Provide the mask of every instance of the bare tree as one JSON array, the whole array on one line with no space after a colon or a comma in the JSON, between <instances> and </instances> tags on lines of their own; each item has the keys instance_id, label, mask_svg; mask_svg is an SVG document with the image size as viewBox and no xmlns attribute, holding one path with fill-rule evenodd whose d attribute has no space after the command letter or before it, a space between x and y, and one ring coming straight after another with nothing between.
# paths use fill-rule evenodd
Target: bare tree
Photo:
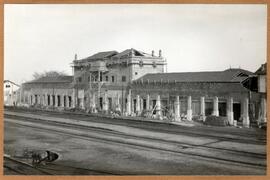
<instances>
[{"instance_id":1,"label":"bare tree","mask_svg":"<svg viewBox=\"0 0 270 180\"><path fill-rule=\"evenodd\" d=\"M45 71L41 73L40 72L36 72L32 75L34 80L37 79L44 77L53 77L64 76L68 75L66 73L62 71L63 72L55 71Z\"/></svg>"}]
</instances>

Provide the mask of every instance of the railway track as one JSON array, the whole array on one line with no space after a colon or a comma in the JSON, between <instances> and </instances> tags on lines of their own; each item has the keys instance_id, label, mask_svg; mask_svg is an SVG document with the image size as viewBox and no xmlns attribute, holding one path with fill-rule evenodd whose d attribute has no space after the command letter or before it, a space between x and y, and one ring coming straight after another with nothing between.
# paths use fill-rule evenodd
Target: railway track
<instances>
[{"instance_id":1,"label":"railway track","mask_svg":"<svg viewBox=\"0 0 270 180\"><path fill-rule=\"evenodd\" d=\"M4 156L4 168L6 169L5 172L11 175L13 174L20 175L52 175L51 173L47 172L35 167L30 164L20 161L10 157Z\"/></svg>"},{"instance_id":2,"label":"railway track","mask_svg":"<svg viewBox=\"0 0 270 180\"><path fill-rule=\"evenodd\" d=\"M29 114L36 114L49 117L58 117L63 118L68 117L69 119L73 119L77 121L85 122L89 122L102 123L111 125L123 125L129 127L138 128L151 131L164 133L168 133L178 135L186 135L196 137L204 137L217 139L221 141L225 141L238 142L253 144L262 144L262 145L266 144L266 133L260 133L259 135L253 132L245 131L244 135L243 132L240 133L236 131L225 132L216 130L212 127L206 128L208 127L202 127L207 129L207 132L199 131L200 132L192 131L191 127L186 127L182 126L179 128L172 124L167 124L156 122L152 122L146 121L122 119L105 117L96 117L90 114L75 114L68 112L61 112L53 111L48 112L39 110L36 112L32 110L28 111L22 113Z\"/></svg>"},{"instance_id":3,"label":"railway track","mask_svg":"<svg viewBox=\"0 0 270 180\"><path fill-rule=\"evenodd\" d=\"M4 174L7 175L71 175L69 174L76 175L119 175L115 173L98 170L80 168L72 166L54 163L50 163L45 165L41 164L34 166L30 164L12 157L4 156Z\"/></svg>"},{"instance_id":4,"label":"railway track","mask_svg":"<svg viewBox=\"0 0 270 180\"><path fill-rule=\"evenodd\" d=\"M35 123L39 122L40 123L44 123L44 121L46 121L46 124L63 126L74 129L85 130L98 133L103 133L109 136L113 135L114 136L121 136L125 138L131 138L140 140L144 140L155 141L168 144L176 145L182 147L183 149L188 148L205 148L218 150L230 152L234 152L248 155L249 156L256 156L262 158L266 158L266 155L264 154L249 152L223 148L208 146L212 144L213 144L213 142L202 144L180 143L178 141L166 140L158 138L149 137L145 136L141 136L131 135L116 131L113 131L109 129L101 128L94 127L75 124L62 123L54 121L55 122L49 121L47 121L45 119L25 118L26 117L8 115L7 117L12 118L16 118L22 120L26 120ZM218 140L214 142L214 143L221 142L220 138Z\"/></svg>"},{"instance_id":5,"label":"railway track","mask_svg":"<svg viewBox=\"0 0 270 180\"><path fill-rule=\"evenodd\" d=\"M229 163L238 164L257 167L262 168L266 168L266 155L257 153L240 151L209 146L209 144L196 145L192 144L182 143L174 141L169 141L157 138L141 136L137 136L121 133L116 131L112 131L107 129L100 129L79 125L47 121L39 119L35 119L27 118L23 117L13 116L18 121L29 122L34 123L39 125L39 126L26 125L20 124L19 125L50 132L58 133L82 139L94 141L101 141L103 142L135 147L138 148L142 148L176 154L206 159L209 160L221 161L224 163ZM221 154L228 153L233 155L233 157L237 157L241 156L250 158L248 161L244 159L234 158L224 158L220 156L216 156L216 153ZM66 129L75 129L82 132L82 131L87 132L83 136L75 133L67 132ZM40 125L48 125L54 127L58 126L64 129L56 129L46 128ZM199 150L206 153L199 153L195 151L189 151L193 149ZM154 144L161 144L165 146L158 146ZM143 141L148 143L141 143L137 141ZM212 155L206 152L214 152ZM110 137L118 137L116 138L108 138ZM93 133L98 134L93 136ZM11 118L10 114L8 118ZM129 139L128 141L125 139Z\"/></svg>"}]
</instances>

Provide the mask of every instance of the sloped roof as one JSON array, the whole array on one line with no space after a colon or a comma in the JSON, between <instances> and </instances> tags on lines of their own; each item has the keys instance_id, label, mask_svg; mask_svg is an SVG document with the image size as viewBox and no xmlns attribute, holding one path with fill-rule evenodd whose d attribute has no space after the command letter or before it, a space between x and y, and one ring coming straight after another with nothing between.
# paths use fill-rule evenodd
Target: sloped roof
<instances>
[{"instance_id":1,"label":"sloped roof","mask_svg":"<svg viewBox=\"0 0 270 180\"><path fill-rule=\"evenodd\" d=\"M266 75L267 69L267 63L263 63L265 64L262 64L260 68L255 72L255 74L260 75Z\"/></svg>"},{"instance_id":2,"label":"sloped roof","mask_svg":"<svg viewBox=\"0 0 270 180\"><path fill-rule=\"evenodd\" d=\"M98 60L107 59L113 58L111 59L117 58L126 57L131 55L132 53L136 58L136 56L149 57L159 57L157 56L152 56L151 54L145 53L141 51L131 48L132 49L127 49L119 53L116 51L109 51L99 52L93 55L86 58L80 59L79 60L75 60L74 63L79 62L85 62Z\"/></svg>"},{"instance_id":3,"label":"sloped roof","mask_svg":"<svg viewBox=\"0 0 270 180\"><path fill-rule=\"evenodd\" d=\"M95 60L100 59L109 58L119 53L116 51L105 51L103 52L99 52L93 55L86 58L84 59L89 60Z\"/></svg>"},{"instance_id":4,"label":"sloped roof","mask_svg":"<svg viewBox=\"0 0 270 180\"><path fill-rule=\"evenodd\" d=\"M7 83L8 82L15 85L19 87L20 85L17 84L9 80L4 80L4 83Z\"/></svg>"},{"instance_id":5,"label":"sloped roof","mask_svg":"<svg viewBox=\"0 0 270 180\"><path fill-rule=\"evenodd\" d=\"M129 56L130 54L134 54L134 56L138 56L149 57L153 57L152 55L138 50L131 48L132 49L127 49L121 52L114 56L112 57L116 57L119 58L123 56L127 56L125 55ZM158 56L153 56L156 57Z\"/></svg>"},{"instance_id":6,"label":"sloped roof","mask_svg":"<svg viewBox=\"0 0 270 180\"><path fill-rule=\"evenodd\" d=\"M25 84L40 83L71 83L73 80L73 76L56 76L54 77L42 77L38 79L28 82Z\"/></svg>"},{"instance_id":7,"label":"sloped roof","mask_svg":"<svg viewBox=\"0 0 270 180\"><path fill-rule=\"evenodd\" d=\"M239 73L243 73L248 75L253 74L250 72L245 70L239 69L228 69L224 71L215 71L195 72L191 72L171 73L165 73L147 74L144 76L138 79L137 81L147 81L152 82L156 81L171 82L240 82L247 78L249 76L238 76Z\"/></svg>"}]
</instances>

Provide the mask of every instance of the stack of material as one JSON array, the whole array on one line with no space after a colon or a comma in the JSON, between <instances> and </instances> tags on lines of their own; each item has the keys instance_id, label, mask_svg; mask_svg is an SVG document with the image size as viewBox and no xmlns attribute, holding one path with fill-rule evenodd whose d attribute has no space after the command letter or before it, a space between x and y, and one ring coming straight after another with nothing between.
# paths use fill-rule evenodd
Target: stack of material
<instances>
[{"instance_id":1,"label":"stack of material","mask_svg":"<svg viewBox=\"0 0 270 180\"><path fill-rule=\"evenodd\" d=\"M229 124L228 118L227 117L215 116L207 116L204 123L207 125L216 126L228 126Z\"/></svg>"}]
</instances>

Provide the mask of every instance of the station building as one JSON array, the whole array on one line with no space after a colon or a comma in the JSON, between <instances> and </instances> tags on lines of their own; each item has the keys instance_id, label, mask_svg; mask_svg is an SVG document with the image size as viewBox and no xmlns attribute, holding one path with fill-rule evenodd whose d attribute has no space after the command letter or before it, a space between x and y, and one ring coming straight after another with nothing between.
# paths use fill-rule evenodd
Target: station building
<instances>
[{"instance_id":1,"label":"station building","mask_svg":"<svg viewBox=\"0 0 270 180\"><path fill-rule=\"evenodd\" d=\"M73 75L71 76L45 77L25 83L23 85L23 102L31 105L40 106L47 108L55 108L64 109L77 108L90 112L117 110L123 112L128 111L126 110L128 86L132 81L137 79L150 72L153 73L164 73L166 64L165 60L162 56L161 49L156 56L154 50L150 54L134 49L127 49L122 52L112 51L100 52L86 58L78 59L76 54L72 63Z\"/></svg>"},{"instance_id":2,"label":"station building","mask_svg":"<svg viewBox=\"0 0 270 180\"><path fill-rule=\"evenodd\" d=\"M30 105L48 108L66 109L77 108L90 113L102 112L107 113L111 111L118 111L127 116L149 116L160 119L171 117L176 121L197 119L204 120L206 116L211 115L228 117L229 122L233 124L235 120L242 121L244 126L249 126L250 122L257 119L259 115L260 103L260 97L258 93L251 91L243 86L242 82L255 74L239 68L235 69L230 68L223 71L197 72L167 73L165 71L167 63L160 49L156 56L154 50L150 54L134 49L127 49L122 52L112 51L100 52L88 57L81 59L77 59L77 54L72 62L72 66L73 72L72 76L46 77L31 81L23 84L22 101Z\"/></svg>"}]
</instances>

